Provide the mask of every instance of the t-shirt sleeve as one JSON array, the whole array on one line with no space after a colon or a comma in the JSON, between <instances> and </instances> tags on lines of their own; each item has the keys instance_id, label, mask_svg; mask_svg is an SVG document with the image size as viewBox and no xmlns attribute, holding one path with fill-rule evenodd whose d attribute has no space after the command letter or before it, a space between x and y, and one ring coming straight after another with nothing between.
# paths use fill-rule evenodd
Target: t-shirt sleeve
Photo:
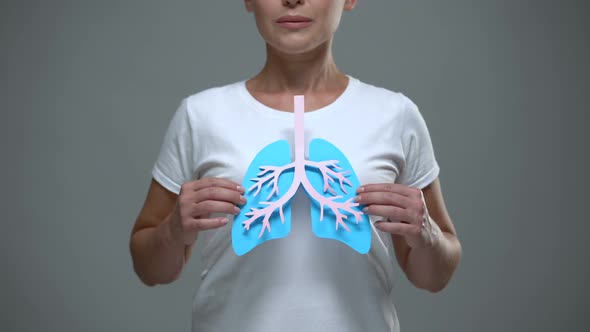
<instances>
[{"instance_id":1,"label":"t-shirt sleeve","mask_svg":"<svg viewBox=\"0 0 590 332\"><path fill-rule=\"evenodd\" d=\"M169 124L166 132L156 161L153 167L152 174L153 178L169 191L179 194L181 186L183 183L191 180L193 171L193 154L194 148L193 135L188 112L187 99L185 98L175 112Z\"/></svg>"},{"instance_id":2,"label":"t-shirt sleeve","mask_svg":"<svg viewBox=\"0 0 590 332\"><path fill-rule=\"evenodd\" d=\"M422 189L435 180L439 176L440 168L436 160L430 135L425 121L416 104L406 97L406 102L402 135L402 142L404 157L404 163L397 181L395 182L412 187Z\"/></svg>"}]
</instances>

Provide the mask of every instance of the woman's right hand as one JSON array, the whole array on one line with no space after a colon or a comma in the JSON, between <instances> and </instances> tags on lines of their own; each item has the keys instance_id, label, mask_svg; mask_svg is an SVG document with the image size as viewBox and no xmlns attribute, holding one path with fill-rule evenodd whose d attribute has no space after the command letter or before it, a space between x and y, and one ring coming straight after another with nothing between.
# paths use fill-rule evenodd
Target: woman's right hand
<instances>
[{"instance_id":1,"label":"woman's right hand","mask_svg":"<svg viewBox=\"0 0 590 332\"><path fill-rule=\"evenodd\" d=\"M246 203L245 197L243 196L244 188L232 181L220 178L203 178L198 180L187 182L182 185L175 208L171 217L170 226L170 230L172 237L175 242L182 242L186 245L192 245L195 241L199 231L217 228L224 226L228 221L227 217L210 218L210 215L215 213L230 214L239 214L240 208L236 205L242 205Z\"/></svg>"}]
</instances>

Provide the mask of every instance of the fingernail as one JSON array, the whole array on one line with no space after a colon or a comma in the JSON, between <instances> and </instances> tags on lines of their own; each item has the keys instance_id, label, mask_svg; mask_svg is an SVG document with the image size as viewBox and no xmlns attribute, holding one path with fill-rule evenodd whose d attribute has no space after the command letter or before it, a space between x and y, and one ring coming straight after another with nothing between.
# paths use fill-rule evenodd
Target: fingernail
<instances>
[{"instance_id":1,"label":"fingernail","mask_svg":"<svg viewBox=\"0 0 590 332\"><path fill-rule=\"evenodd\" d=\"M227 218L221 218L220 222L223 224L227 224L228 220Z\"/></svg>"},{"instance_id":2,"label":"fingernail","mask_svg":"<svg viewBox=\"0 0 590 332\"><path fill-rule=\"evenodd\" d=\"M237 189L239 192L243 192L244 190L245 189L241 186L239 185L238 184Z\"/></svg>"},{"instance_id":3,"label":"fingernail","mask_svg":"<svg viewBox=\"0 0 590 332\"><path fill-rule=\"evenodd\" d=\"M362 209L364 211L362 212L367 212L368 211L368 207L366 207Z\"/></svg>"},{"instance_id":4,"label":"fingernail","mask_svg":"<svg viewBox=\"0 0 590 332\"><path fill-rule=\"evenodd\" d=\"M360 187L357 189L357 193L363 192L365 189L364 187Z\"/></svg>"},{"instance_id":5,"label":"fingernail","mask_svg":"<svg viewBox=\"0 0 590 332\"><path fill-rule=\"evenodd\" d=\"M354 199L355 202L359 202L361 200L361 196L356 196Z\"/></svg>"},{"instance_id":6,"label":"fingernail","mask_svg":"<svg viewBox=\"0 0 590 332\"><path fill-rule=\"evenodd\" d=\"M241 210L239 209L241 208L235 207L234 206L234 210L235 214L239 214Z\"/></svg>"},{"instance_id":7,"label":"fingernail","mask_svg":"<svg viewBox=\"0 0 590 332\"><path fill-rule=\"evenodd\" d=\"M246 203L246 199L242 194L239 199L241 204L245 204Z\"/></svg>"}]
</instances>

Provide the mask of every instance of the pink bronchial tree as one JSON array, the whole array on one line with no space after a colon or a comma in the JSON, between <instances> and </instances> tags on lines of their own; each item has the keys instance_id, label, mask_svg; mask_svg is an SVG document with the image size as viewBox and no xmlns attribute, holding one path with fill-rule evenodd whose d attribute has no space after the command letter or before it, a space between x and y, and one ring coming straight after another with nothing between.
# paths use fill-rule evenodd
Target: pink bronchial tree
<instances>
[{"instance_id":1,"label":"pink bronchial tree","mask_svg":"<svg viewBox=\"0 0 590 332\"><path fill-rule=\"evenodd\" d=\"M247 191L256 190L254 196L258 195L263 185L272 186L272 190L265 201L260 203L265 207L253 208L244 215L250 218L243 222L244 229L249 230L253 223L261 220L262 228L258 238L262 237L265 231L271 231L270 219L272 214L278 209L282 223L284 223L283 207L295 194L301 184L309 196L315 200L320 206L320 221L323 221L324 209L328 209L335 215L335 228L343 227L346 231L350 231L345 222L348 213L354 216L357 224L361 221L362 211L353 208L360 204L353 202L353 197L341 202L335 201L343 196L337 196L336 191L331 187L332 183L339 185L342 192L347 193L345 185L351 186L350 182L346 177L349 171L342 171L338 160L330 160L318 162L306 160L304 154L305 149L304 136L304 96L295 96L295 161L283 166L261 166L256 178L251 179L254 183ZM306 167L313 168L319 172L323 179L323 193L317 192L310 182L306 174ZM281 175L290 169L294 169L294 179L287 192L280 196L278 181ZM270 200L277 195L277 200Z\"/></svg>"}]
</instances>

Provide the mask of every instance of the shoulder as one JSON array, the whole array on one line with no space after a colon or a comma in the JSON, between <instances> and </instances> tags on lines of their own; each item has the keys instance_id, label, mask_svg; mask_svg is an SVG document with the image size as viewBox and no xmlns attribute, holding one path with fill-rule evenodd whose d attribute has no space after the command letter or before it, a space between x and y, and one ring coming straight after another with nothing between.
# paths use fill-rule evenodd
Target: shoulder
<instances>
[{"instance_id":1,"label":"shoulder","mask_svg":"<svg viewBox=\"0 0 590 332\"><path fill-rule=\"evenodd\" d=\"M186 105L189 112L196 112L203 108L211 109L212 107L219 106L229 100L232 100L233 95L236 94L240 84L242 84L242 80L230 83L211 87L193 93L184 97L183 101Z\"/></svg>"},{"instance_id":2,"label":"shoulder","mask_svg":"<svg viewBox=\"0 0 590 332\"><path fill-rule=\"evenodd\" d=\"M379 105L381 109L385 108L388 110L401 114L418 109L417 105L413 101L408 95L398 90L373 83L363 81L356 79L356 83L358 87L356 97L364 103L369 103L375 105Z\"/></svg>"},{"instance_id":3,"label":"shoulder","mask_svg":"<svg viewBox=\"0 0 590 332\"><path fill-rule=\"evenodd\" d=\"M192 129L213 114L223 113L224 109L231 108L228 103L234 101L238 98L233 98L231 94L237 94L238 86L240 82L233 83L211 87L183 96L180 101L172 119L172 125L178 128L184 126ZM210 111L215 110L215 112Z\"/></svg>"}]
</instances>

